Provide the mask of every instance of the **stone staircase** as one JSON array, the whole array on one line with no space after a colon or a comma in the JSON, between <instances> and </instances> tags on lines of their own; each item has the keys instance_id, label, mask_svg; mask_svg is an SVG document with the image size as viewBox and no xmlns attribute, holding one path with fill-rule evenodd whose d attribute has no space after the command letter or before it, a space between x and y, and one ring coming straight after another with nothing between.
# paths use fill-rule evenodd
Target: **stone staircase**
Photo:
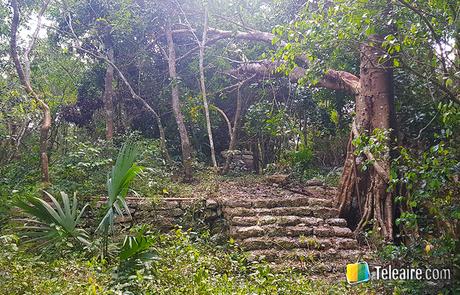
<instances>
[{"instance_id":1,"label":"stone staircase","mask_svg":"<svg viewBox=\"0 0 460 295\"><path fill-rule=\"evenodd\" d=\"M346 264L356 261L362 253L358 249L358 244L352 232L344 219L338 218L338 211L333 206L333 192L325 188L319 187L306 190L287 190L282 187L267 187L256 189L256 193L248 191L248 195L230 196L225 197L221 200L222 212L228 224L230 236L244 249L249 252L250 259L259 260L265 260L271 263L273 268L281 270L291 268L314 275L337 274L344 275Z\"/></svg>"}]
</instances>

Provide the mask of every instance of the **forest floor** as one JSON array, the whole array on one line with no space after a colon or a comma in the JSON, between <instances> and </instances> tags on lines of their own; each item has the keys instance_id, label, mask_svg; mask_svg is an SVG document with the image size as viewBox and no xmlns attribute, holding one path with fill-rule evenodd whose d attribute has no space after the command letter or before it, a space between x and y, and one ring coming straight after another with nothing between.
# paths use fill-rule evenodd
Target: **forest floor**
<instances>
[{"instance_id":1,"label":"forest floor","mask_svg":"<svg viewBox=\"0 0 460 295\"><path fill-rule=\"evenodd\" d=\"M255 196L262 195L267 192L275 190L283 195L289 194L304 193L312 196L316 194L323 194L322 189L328 190L328 195L333 199L337 188L326 181L315 178L305 181L300 181L287 175L281 174L269 175L269 176L250 173L227 176L217 175L208 171L202 171L195 176L193 181L189 183L177 182L171 187L171 191L165 192L164 197L202 198L209 198L232 194L236 196L252 194Z\"/></svg>"},{"instance_id":2,"label":"forest floor","mask_svg":"<svg viewBox=\"0 0 460 295\"><path fill-rule=\"evenodd\" d=\"M226 177L203 173L192 184L180 184L165 193L165 197L202 198L211 199L232 200L226 206L231 212L243 210L244 216L228 215L241 223L232 225L235 231L243 230L246 240L252 239L250 245L257 247L253 253L268 250L260 249L258 245L271 246L258 240L268 238L281 240L285 249L275 249L288 264L304 255L314 264L345 257L333 270L321 269L328 273L335 272L337 280L331 281L326 274L304 272L313 268L302 260L303 270L284 268L280 271L273 262L252 258L250 254L239 247L245 239L217 243L207 231L175 229L168 233L148 232L148 238L152 241L150 258L125 263L114 256L108 260L98 258L97 252L89 248L79 252L71 248L58 254L46 253L37 256L26 250L21 249L19 241L13 236L6 235L0 238L0 294L392 294L396 290L403 292L409 290L402 286L393 286L374 281L354 286L346 284L344 268L351 250L336 248L333 240L345 245L349 245L351 230L343 231L343 221L336 220L329 209L323 207L331 206L336 188L313 182L301 183L290 181L283 175L266 177L251 174L235 177ZM319 228L321 241L313 243L311 238L295 242L296 247L291 247L290 241L297 238L299 231L309 230L312 235ZM347 238L328 235L339 227ZM305 210L305 206L319 206L323 211ZM281 220L287 218L286 228L281 228ZM288 257L283 254L292 250L295 255ZM240 222L253 222L257 225L245 224ZM268 219L276 221L264 224ZM255 215L246 210L255 210Z\"/></svg>"}]
</instances>

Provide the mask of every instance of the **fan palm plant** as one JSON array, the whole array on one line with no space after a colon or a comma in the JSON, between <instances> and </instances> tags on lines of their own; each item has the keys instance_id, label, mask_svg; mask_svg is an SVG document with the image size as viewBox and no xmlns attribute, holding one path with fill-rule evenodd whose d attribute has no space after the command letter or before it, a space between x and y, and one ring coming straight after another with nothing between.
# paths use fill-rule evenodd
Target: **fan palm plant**
<instances>
[{"instance_id":1,"label":"fan palm plant","mask_svg":"<svg viewBox=\"0 0 460 295\"><path fill-rule=\"evenodd\" d=\"M142 168L134 163L135 159L138 153L138 148L133 142L126 142L123 146L119 153L115 164L109 173L107 179L107 186L108 194L106 206L106 212L96 230L103 233L103 255L106 256L107 252L109 234L113 229L113 223L116 216L122 216L126 214L130 216L130 212L125 199L132 181L142 170Z\"/></svg>"},{"instance_id":2,"label":"fan palm plant","mask_svg":"<svg viewBox=\"0 0 460 295\"><path fill-rule=\"evenodd\" d=\"M75 192L71 201L69 197L65 192L60 192L62 204L54 197L50 193L45 192L51 201L51 203L37 197L30 197L25 200L18 200L15 204L30 216L28 219L20 219L26 223L20 228L22 236L26 242L35 244L39 248L51 247L64 241L72 240L85 245L89 244L87 232L83 229L77 227L80 220L88 204L86 204L78 213L78 204Z\"/></svg>"}]
</instances>

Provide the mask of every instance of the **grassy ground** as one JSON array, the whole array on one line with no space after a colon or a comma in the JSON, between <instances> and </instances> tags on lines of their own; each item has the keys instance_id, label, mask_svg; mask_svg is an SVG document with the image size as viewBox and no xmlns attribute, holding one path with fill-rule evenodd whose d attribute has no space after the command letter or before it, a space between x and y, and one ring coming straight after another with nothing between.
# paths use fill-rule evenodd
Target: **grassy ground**
<instances>
[{"instance_id":1,"label":"grassy ground","mask_svg":"<svg viewBox=\"0 0 460 295\"><path fill-rule=\"evenodd\" d=\"M438 292L433 293L423 285L418 283L370 281L359 285L349 285L343 281L312 280L309 276L287 270L283 273L275 273L263 262L254 263L247 260L245 254L232 244L217 245L207 233L184 232L178 229L168 234L151 233L147 234L153 242L149 249L135 259L121 261L115 254L109 261L102 260L88 250L58 249L61 251L40 254L24 250L13 236L0 236L0 294L10 295L21 294L176 294L334 294L454 294Z\"/></svg>"},{"instance_id":2,"label":"grassy ground","mask_svg":"<svg viewBox=\"0 0 460 295\"><path fill-rule=\"evenodd\" d=\"M310 280L308 276L292 272L273 273L265 263L249 263L242 252L232 245L216 246L205 233L200 235L193 233L177 230L168 235L162 234L151 234L155 241L149 251L152 255L147 259L139 259L126 263L114 258L109 262L89 257L84 251L62 256L39 256L20 250L13 238L3 237L0 259L0 294L148 294L383 294L382 286L372 283L355 286L318 280Z\"/></svg>"}]
</instances>

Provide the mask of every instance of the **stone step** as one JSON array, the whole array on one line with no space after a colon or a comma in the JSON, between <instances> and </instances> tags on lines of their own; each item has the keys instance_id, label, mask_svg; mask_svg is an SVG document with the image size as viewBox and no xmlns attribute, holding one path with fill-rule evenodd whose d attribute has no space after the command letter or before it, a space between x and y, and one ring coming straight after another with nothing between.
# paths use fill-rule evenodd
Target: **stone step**
<instances>
[{"instance_id":1,"label":"stone step","mask_svg":"<svg viewBox=\"0 0 460 295\"><path fill-rule=\"evenodd\" d=\"M243 249L249 251L253 250L272 249L288 250L298 248L304 248L312 250L327 250L332 248L340 250L348 250L357 249L358 245L356 239L335 237L331 238L321 238L313 236L309 237L252 237L237 241Z\"/></svg>"},{"instance_id":2,"label":"stone step","mask_svg":"<svg viewBox=\"0 0 460 295\"><path fill-rule=\"evenodd\" d=\"M310 195L310 197L313 193L316 197L321 198L325 198L334 199L337 193L337 188L333 187L323 186L311 186L293 185L289 185L282 188L291 192L292 192L304 195Z\"/></svg>"},{"instance_id":3,"label":"stone step","mask_svg":"<svg viewBox=\"0 0 460 295\"><path fill-rule=\"evenodd\" d=\"M326 224L336 226L347 226L346 220L341 218L336 218L326 219L314 217L304 217L292 215L273 216L269 215L265 215L261 216L235 216L230 219L229 222L231 226L243 226L266 225L270 224L285 225L296 225L300 224L316 226Z\"/></svg>"},{"instance_id":4,"label":"stone step","mask_svg":"<svg viewBox=\"0 0 460 295\"><path fill-rule=\"evenodd\" d=\"M302 224L298 224L294 226L274 224L270 224L268 225L242 226L234 226L230 227L230 235L237 239L243 239L251 237L260 237L264 236L273 237L292 237L307 236L330 237L343 237L352 238L354 237L353 233L349 228L345 227L325 225L317 225L315 226Z\"/></svg>"},{"instance_id":5,"label":"stone step","mask_svg":"<svg viewBox=\"0 0 460 295\"><path fill-rule=\"evenodd\" d=\"M333 200L331 199L314 198L305 196L299 197L290 197L288 198L280 196L282 197L269 197L253 199L248 198L246 199L226 199L221 202L224 207L235 208L239 207L246 208L265 208L288 207L311 206L319 205L320 206L330 207L333 206Z\"/></svg>"},{"instance_id":6,"label":"stone step","mask_svg":"<svg viewBox=\"0 0 460 295\"><path fill-rule=\"evenodd\" d=\"M300 206L298 207L286 207L264 208L254 208L236 207L232 208L228 207L224 207L222 211L227 219L231 218L235 216L260 216L264 215L279 216L290 216L313 217L330 218L334 218L338 217L338 210L334 208L319 206Z\"/></svg>"},{"instance_id":7,"label":"stone step","mask_svg":"<svg viewBox=\"0 0 460 295\"><path fill-rule=\"evenodd\" d=\"M295 248L288 250L267 249L248 251L250 261L257 260L263 260L269 262L279 261L280 262L309 262L313 263L320 262L333 262L333 261L346 259L351 263L366 254L359 250L339 250L335 249L321 250L311 250L303 248Z\"/></svg>"},{"instance_id":8,"label":"stone step","mask_svg":"<svg viewBox=\"0 0 460 295\"><path fill-rule=\"evenodd\" d=\"M347 226L346 219L338 218L339 213L334 204L336 189L310 183L307 188L289 183L280 185L253 187L245 192L241 187L218 201L229 230L229 234L243 250L248 251L249 259L256 265L258 261L264 260L276 271L296 270L314 277L340 276L340 281L345 278L346 264L356 261L365 254L359 250L357 241L353 233Z\"/></svg>"}]
</instances>

